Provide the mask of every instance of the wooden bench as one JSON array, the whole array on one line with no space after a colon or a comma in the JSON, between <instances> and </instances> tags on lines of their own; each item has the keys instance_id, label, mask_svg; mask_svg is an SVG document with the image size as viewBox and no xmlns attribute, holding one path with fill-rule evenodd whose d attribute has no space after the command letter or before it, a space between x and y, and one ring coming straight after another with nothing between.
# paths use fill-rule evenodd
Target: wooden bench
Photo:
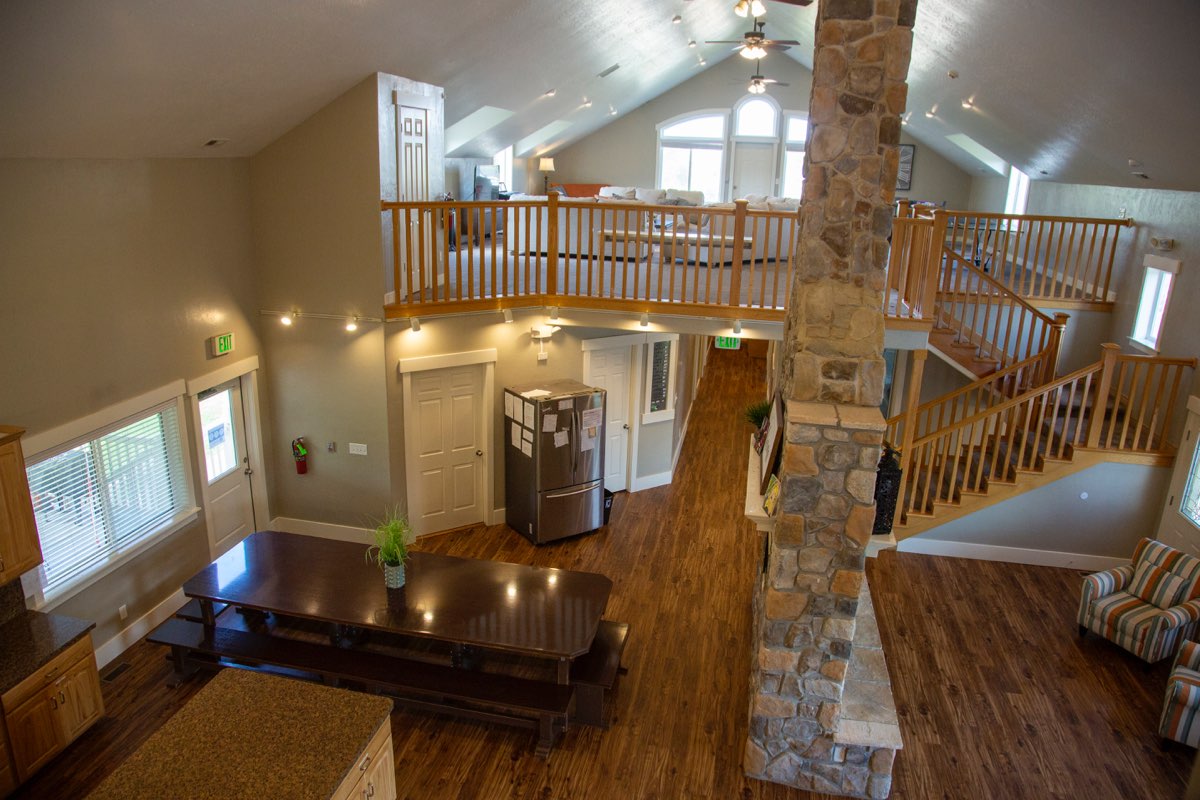
<instances>
[{"instance_id":1,"label":"wooden bench","mask_svg":"<svg viewBox=\"0 0 1200 800\"><path fill-rule=\"evenodd\" d=\"M202 624L178 618L169 619L147 636L148 641L169 646L178 671L185 672L190 668L228 666L221 659L252 665L267 665L314 674L326 682L355 681L383 691L410 706L539 730L536 755L546 758L558 734L566 729L573 690L571 686L498 674L475 672L362 650L347 650L316 643L263 635L227 628L215 628L210 637ZM196 653L209 659L195 659ZM487 706L492 711L472 706Z\"/></svg>"},{"instance_id":2,"label":"wooden bench","mask_svg":"<svg viewBox=\"0 0 1200 800\"><path fill-rule=\"evenodd\" d=\"M622 655L629 633L629 624L601 620L589 652L573 661L570 670L570 683L575 689L575 710L573 719L580 723L608 729L612 716L612 699L618 676L627 672L620 664Z\"/></svg>"},{"instance_id":3,"label":"wooden bench","mask_svg":"<svg viewBox=\"0 0 1200 800\"><path fill-rule=\"evenodd\" d=\"M175 617L194 622L203 622L203 615L199 601L195 599L191 599L181 608L175 613ZM220 603L214 603L214 617L219 617L223 612L229 608L228 604Z\"/></svg>"}]
</instances>

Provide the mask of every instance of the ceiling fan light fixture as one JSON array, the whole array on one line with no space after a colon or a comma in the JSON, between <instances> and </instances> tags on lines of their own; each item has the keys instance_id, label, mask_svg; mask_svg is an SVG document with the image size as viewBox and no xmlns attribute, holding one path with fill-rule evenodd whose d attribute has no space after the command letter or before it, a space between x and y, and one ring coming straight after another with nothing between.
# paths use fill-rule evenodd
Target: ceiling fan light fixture
<instances>
[{"instance_id":1,"label":"ceiling fan light fixture","mask_svg":"<svg viewBox=\"0 0 1200 800\"><path fill-rule=\"evenodd\" d=\"M749 7L750 15L754 17L758 17L763 15L767 12L762 0L750 0Z\"/></svg>"},{"instance_id":2,"label":"ceiling fan light fixture","mask_svg":"<svg viewBox=\"0 0 1200 800\"><path fill-rule=\"evenodd\" d=\"M740 17L747 17L749 14L751 3L747 0L738 0L733 9L735 14Z\"/></svg>"},{"instance_id":3,"label":"ceiling fan light fixture","mask_svg":"<svg viewBox=\"0 0 1200 800\"><path fill-rule=\"evenodd\" d=\"M752 94L764 94L766 91L766 86L764 82L758 79L752 79L747 90Z\"/></svg>"},{"instance_id":4,"label":"ceiling fan light fixture","mask_svg":"<svg viewBox=\"0 0 1200 800\"><path fill-rule=\"evenodd\" d=\"M682 19L681 15L676 14L672 19L672 23L677 25L682 23Z\"/></svg>"},{"instance_id":5,"label":"ceiling fan light fixture","mask_svg":"<svg viewBox=\"0 0 1200 800\"><path fill-rule=\"evenodd\" d=\"M760 60L766 57L768 54L767 50L760 44L754 43L743 47L739 52L742 57L748 60Z\"/></svg>"},{"instance_id":6,"label":"ceiling fan light fixture","mask_svg":"<svg viewBox=\"0 0 1200 800\"><path fill-rule=\"evenodd\" d=\"M693 48L697 47L697 42L694 40L689 40L688 44L687 45L689 48Z\"/></svg>"}]
</instances>

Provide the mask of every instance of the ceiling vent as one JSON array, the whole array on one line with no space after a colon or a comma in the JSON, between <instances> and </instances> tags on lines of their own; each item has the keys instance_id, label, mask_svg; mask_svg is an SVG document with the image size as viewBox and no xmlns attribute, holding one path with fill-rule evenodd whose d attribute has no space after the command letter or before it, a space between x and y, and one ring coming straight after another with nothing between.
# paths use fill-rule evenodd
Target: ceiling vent
<instances>
[{"instance_id":1,"label":"ceiling vent","mask_svg":"<svg viewBox=\"0 0 1200 800\"><path fill-rule=\"evenodd\" d=\"M597 75L599 76L597 77L604 78L611 74L620 68L619 63L615 63Z\"/></svg>"}]
</instances>

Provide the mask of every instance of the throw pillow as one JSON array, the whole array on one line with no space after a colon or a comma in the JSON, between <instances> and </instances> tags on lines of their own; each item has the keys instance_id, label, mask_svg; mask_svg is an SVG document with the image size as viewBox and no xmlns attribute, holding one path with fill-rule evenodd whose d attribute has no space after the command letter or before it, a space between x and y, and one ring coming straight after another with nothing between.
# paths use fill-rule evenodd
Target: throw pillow
<instances>
[{"instance_id":1,"label":"throw pillow","mask_svg":"<svg viewBox=\"0 0 1200 800\"><path fill-rule=\"evenodd\" d=\"M1133 578L1128 590L1130 594L1163 609L1167 609L1179 603L1186 583L1185 579L1151 563L1143 562L1135 570Z\"/></svg>"},{"instance_id":2,"label":"throw pillow","mask_svg":"<svg viewBox=\"0 0 1200 800\"><path fill-rule=\"evenodd\" d=\"M636 188L634 198L639 201L650 204L659 204L665 199L666 191L659 189L652 189Z\"/></svg>"},{"instance_id":3,"label":"throw pillow","mask_svg":"<svg viewBox=\"0 0 1200 800\"><path fill-rule=\"evenodd\" d=\"M611 186L607 186L599 190L599 196L602 197L632 200L636 198L636 188L632 187Z\"/></svg>"},{"instance_id":4,"label":"throw pillow","mask_svg":"<svg viewBox=\"0 0 1200 800\"><path fill-rule=\"evenodd\" d=\"M667 189L666 194L667 200L679 201L680 205L700 206L704 204L704 195L702 191L694 191L674 189Z\"/></svg>"}]
</instances>

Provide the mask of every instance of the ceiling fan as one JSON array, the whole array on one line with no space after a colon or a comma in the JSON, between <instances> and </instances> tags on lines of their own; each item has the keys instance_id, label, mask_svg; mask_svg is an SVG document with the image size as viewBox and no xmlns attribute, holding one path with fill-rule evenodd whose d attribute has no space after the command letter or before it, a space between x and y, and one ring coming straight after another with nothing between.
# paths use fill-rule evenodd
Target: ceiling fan
<instances>
[{"instance_id":1,"label":"ceiling fan","mask_svg":"<svg viewBox=\"0 0 1200 800\"><path fill-rule=\"evenodd\" d=\"M767 85L787 86L790 85L772 78L767 78L762 75L760 62L756 62L756 73L751 77L748 89L749 93L754 94L762 94L766 92Z\"/></svg>"},{"instance_id":2,"label":"ceiling fan","mask_svg":"<svg viewBox=\"0 0 1200 800\"><path fill-rule=\"evenodd\" d=\"M738 51L741 56L750 60L760 60L768 55L768 51L785 51L792 45L800 45L797 40L776 40L768 39L763 31L765 21L755 19L754 30L746 32L742 40L707 41L708 44L733 44L737 45L734 49Z\"/></svg>"},{"instance_id":3,"label":"ceiling fan","mask_svg":"<svg viewBox=\"0 0 1200 800\"><path fill-rule=\"evenodd\" d=\"M735 14L742 17L757 17L765 14L766 10L762 0L738 0L734 7ZM776 1L798 6L809 6L814 0L776 0Z\"/></svg>"}]
</instances>

